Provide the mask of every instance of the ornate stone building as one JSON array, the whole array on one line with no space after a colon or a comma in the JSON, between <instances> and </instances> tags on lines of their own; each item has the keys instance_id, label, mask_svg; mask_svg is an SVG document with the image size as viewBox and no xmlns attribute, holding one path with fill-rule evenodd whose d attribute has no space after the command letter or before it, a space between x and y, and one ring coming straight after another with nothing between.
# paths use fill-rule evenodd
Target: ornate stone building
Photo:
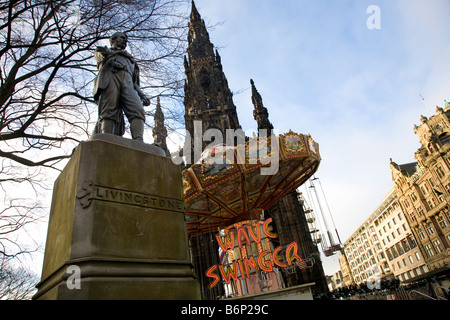
<instances>
[{"instance_id":1,"label":"ornate stone building","mask_svg":"<svg viewBox=\"0 0 450 320\"><path fill-rule=\"evenodd\" d=\"M224 136L227 129L241 129L231 91L224 73L218 51L214 49L204 22L195 6L193 1L189 27L187 55L184 63L187 80L185 84L185 124L187 132L194 137L200 123L202 136L206 129L212 128L220 130ZM303 208L299 201L297 193L293 191L273 207L266 211L266 218L272 217L274 224L274 228L278 235L278 245L283 246L295 241L299 244L298 252L301 257L308 258L314 258L315 262L311 268L297 269L294 273L284 274L285 286L291 286L314 282L317 290L326 292L328 290L326 280L317 247L313 244ZM218 246L215 240L215 234L206 234L190 238L191 254L198 279L201 285L203 299L215 299L225 293L220 285L210 289L208 285L210 281L205 275L205 271L210 266L218 263ZM258 129L274 129L268 118L268 111L263 105L261 96L256 89L253 80L251 80L252 92L252 101L254 105L254 116L257 123ZM202 150L211 143L202 140ZM192 149L194 149L194 139L192 139ZM192 163L198 160L194 158Z\"/></svg>"},{"instance_id":2,"label":"ornate stone building","mask_svg":"<svg viewBox=\"0 0 450 320\"><path fill-rule=\"evenodd\" d=\"M446 101L444 109L437 106L436 113L428 119L422 115L420 126L414 125L414 131L419 139L421 146L415 154L417 162L400 165L391 160L390 164L392 176L399 199L400 204L424 258L430 274L448 274L450 261L450 105Z\"/></svg>"}]
</instances>

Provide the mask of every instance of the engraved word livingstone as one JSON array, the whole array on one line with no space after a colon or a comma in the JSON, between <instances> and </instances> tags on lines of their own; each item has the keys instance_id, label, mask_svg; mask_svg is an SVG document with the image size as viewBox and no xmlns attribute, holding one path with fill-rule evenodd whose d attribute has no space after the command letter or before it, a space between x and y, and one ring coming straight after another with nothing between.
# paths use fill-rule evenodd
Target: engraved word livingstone
<instances>
[{"instance_id":1,"label":"engraved word livingstone","mask_svg":"<svg viewBox=\"0 0 450 320\"><path fill-rule=\"evenodd\" d=\"M154 209L162 209L167 211L184 212L184 202L180 200L135 192L102 186L94 185L92 181L89 181L84 183L78 192L77 197L82 205L83 209L89 207L92 201L92 200L105 201Z\"/></svg>"}]
</instances>

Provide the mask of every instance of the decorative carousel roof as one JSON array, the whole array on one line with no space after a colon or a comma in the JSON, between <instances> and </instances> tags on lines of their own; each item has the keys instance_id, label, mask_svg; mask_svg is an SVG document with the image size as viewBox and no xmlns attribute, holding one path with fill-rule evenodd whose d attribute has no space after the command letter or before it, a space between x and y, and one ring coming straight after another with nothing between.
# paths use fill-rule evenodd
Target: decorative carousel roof
<instances>
[{"instance_id":1,"label":"decorative carousel roof","mask_svg":"<svg viewBox=\"0 0 450 320\"><path fill-rule=\"evenodd\" d=\"M234 223L250 219L258 219L261 213L275 204L288 193L293 191L300 186L316 172L321 160L317 143L308 135L299 134L291 132L277 136L274 144L269 137L253 138L247 141L244 146L231 147L227 146L216 146L205 151L199 162L182 172L183 179L184 195L188 233L191 236L217 231ZM266 173L272 169L271 174Z\"/></svg>"}]
</instances>

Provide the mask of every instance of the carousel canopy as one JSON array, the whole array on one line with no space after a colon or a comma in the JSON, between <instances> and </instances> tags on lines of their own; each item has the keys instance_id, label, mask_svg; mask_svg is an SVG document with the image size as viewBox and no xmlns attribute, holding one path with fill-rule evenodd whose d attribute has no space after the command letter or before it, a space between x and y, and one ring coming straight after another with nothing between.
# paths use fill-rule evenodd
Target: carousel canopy
<instances>
[{"instance_id":1,"label":"carousel canopy","mask_svg":"<svg viewBox=\"0 0 450 320\"><path fill-rule=\"evenodd\" d=\"M187 225L189 237L216 231L237 222L250 219L259 219L264 210L268 209L275 204L288 193L293 191L311 177L317 170L321 159L318 150L318 144L308 135L298 134L291 131L285 134L269 137L255 137L247 141L244 146L239 145L235 147L222 145L204 150L200 161L182 172Z\"/></svg>"}]
</instances>

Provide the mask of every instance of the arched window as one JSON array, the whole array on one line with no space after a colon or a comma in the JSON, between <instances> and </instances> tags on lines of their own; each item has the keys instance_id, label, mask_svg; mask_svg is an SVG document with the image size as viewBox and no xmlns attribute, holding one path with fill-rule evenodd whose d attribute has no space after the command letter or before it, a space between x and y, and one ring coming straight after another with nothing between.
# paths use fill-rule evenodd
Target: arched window
<instances>
[{"instance_id":1,"label":"arched window","mask_svg":"<svg viewBox=\"0 0 450 320\"><path fill-rule=\"evenodd\" d=\"M443 146L444 145L450 143L450 135L448 133L444 133L440 135L439 138Z\"/></svg>"}]
</instances>

